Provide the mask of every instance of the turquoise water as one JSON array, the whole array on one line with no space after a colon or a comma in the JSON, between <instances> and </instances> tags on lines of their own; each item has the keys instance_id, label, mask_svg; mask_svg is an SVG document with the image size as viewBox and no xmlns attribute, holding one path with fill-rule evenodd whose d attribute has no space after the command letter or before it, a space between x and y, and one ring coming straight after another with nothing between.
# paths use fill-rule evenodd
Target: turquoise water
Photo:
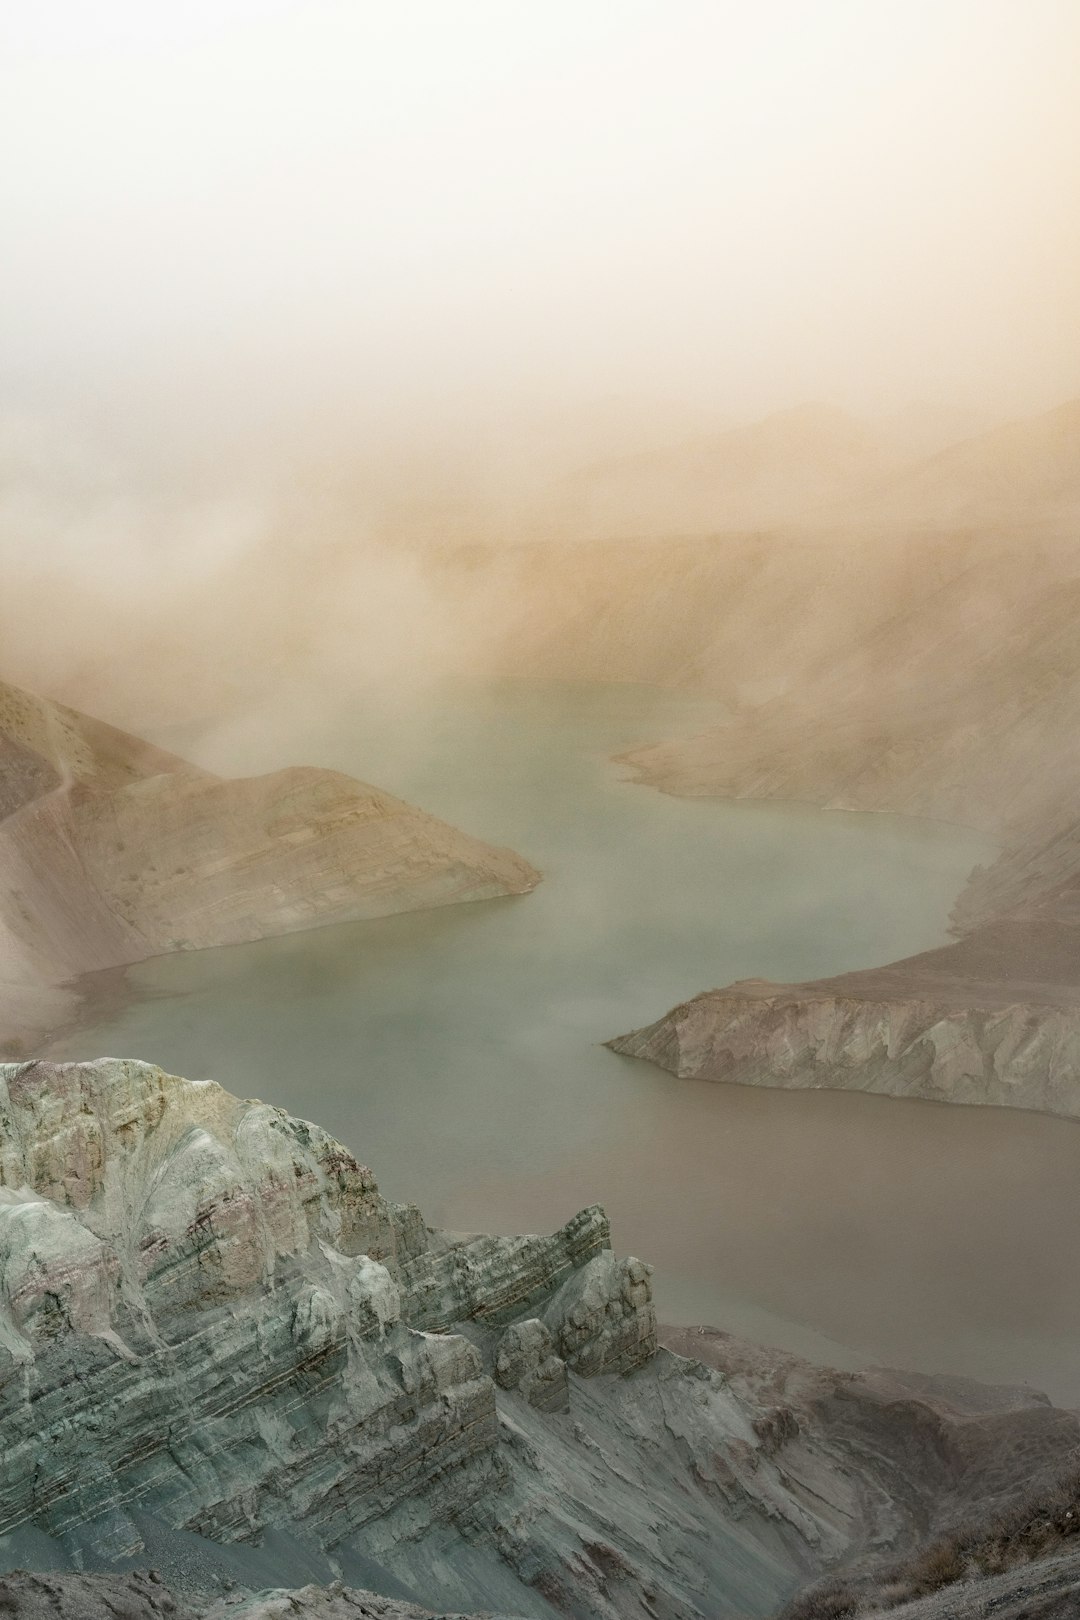
<instances>
[{"instance_id":1,"label":"turquoise water","mask_svg":"<svg viewBox=\"0 0 1080 1620\"><path fill-rule=\"evenodd\" d=\"M220 770L265 770L300 758L370 779L488 839L515 847L546 874L534 894L158 960L131 970L132 1003L59 1044L54 1056L139 1056L319 1120L373 1166L387 1195L419 1202L431 1222L459 1229L548 1229L591 1200L608 1206L619 1248L653 1260L661 1305L670 1318L715 1321L811 1350L1011 1380L1028 1378L1080 1401L1080 1263L1064 1253L1059 1233L1075 1219L1080 1185L1080 1129L1033 1115L945 1107L836 1093L793 1094L689 1083L606 1051L603 1039L649 1020L696 991L747 976L800 980L886 960L944 941L948 908L970 866L990 853L984 838L941 825L788 806L674 799L626 782L610 755L636 743L696 730L713 718L709 702L643 688L506 684L401 703L294 701L272 723L251 715L206 738L160 738Z\"/></svg>"}]
</instances>

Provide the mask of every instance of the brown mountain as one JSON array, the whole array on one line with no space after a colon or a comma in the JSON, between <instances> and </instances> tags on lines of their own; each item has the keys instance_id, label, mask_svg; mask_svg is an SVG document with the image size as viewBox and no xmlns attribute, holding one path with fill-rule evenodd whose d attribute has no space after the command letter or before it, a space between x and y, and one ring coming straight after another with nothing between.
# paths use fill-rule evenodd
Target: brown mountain
<instances>
[{"instance_id":1,"label":"brown mountain","mask_svg":"<svg viewBox=\"0 0 1080 1620\"><path fill-rule=\"evenodd\" d=\"M898 457L878 435L855 418L834 407L814 402L770 415L760 421L710 435L697 436L671 448L605 460L587 466L564 484L566 522L577 532L588 537L705 533L796 522L819 509L859 494L897 466Z\"/></svg>"},{"instance_id":2,"label":"brown mountain","mask_svg":"<svg viewBox=\"0 0 1080 1620\"><path fill-rule=\"evenodd\" d=\"M538 882L538 874L514 853L486 845L375 788L332 771L298 767L242 780L224 780L96 720L6 685L0 685L0 1041L46 1028L64 1016L70 996L58 986L84 972L130 963L169 951L223 945L311 927L436 905L526 892Z\"/></svg>"}]
</instances>

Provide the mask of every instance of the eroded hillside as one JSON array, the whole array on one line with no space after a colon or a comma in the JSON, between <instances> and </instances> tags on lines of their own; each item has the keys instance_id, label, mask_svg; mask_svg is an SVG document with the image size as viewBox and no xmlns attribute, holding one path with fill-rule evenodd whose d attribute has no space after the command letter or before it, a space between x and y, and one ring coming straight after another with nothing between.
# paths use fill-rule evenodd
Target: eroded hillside
<instances>
[{"instance_id":1,"label":"eroded hillside","mask_svg":"<svg viewBox=\"0 0 1080 1620\"><path fill-rule=\"evenodd\" d=\"M539 877L520 857L477 841L398 799L335 772L297 768L245 780L223 780L113 728L6 685L0 687L0 1038L23 1040L64 1017L71 995L59 987L81 973L129 963L172 950L224 945L294 930L421 907L526 892Z\"/></svg>"},{"instance_id":2,"label":"eroded hillside","mask_svg":"<svg viewBox=\"0 0 1080 1620\"><path fill-rule=\"evenodd\" d=\"M9 1553L93 1572L163 1566L200 1615L218 1598L303 1579L372 1589L438 1609L604 1620L710 1620L720 1612L765 1617L812 1576L882 1545L905 1548L956 1507L1010 1501L1019 1468L1069 1457L1080 1439L1076 1418L1030 1392L886 1373L837 1374L703 1330L683 1330L659 1348L648 1265L614 1255L603 1211L585 1208L552 1236L461 1236L428 1229L418 1209L385 1201L370 1170L317 1126L204 1081L191 1084L144 1063L104 1060L94 1063L0 1065L0 1531ZM282 1598L286 1612L331 1617L352 1612L341 1590ZM107 1609L111 1587L59 1581L53 1613L80 1596ZM160 1594L143 1578L111 1595L148 1614ZM48 1598L48 1577L15 1585L13 1600Z\"/></svg>"}]
</instances>

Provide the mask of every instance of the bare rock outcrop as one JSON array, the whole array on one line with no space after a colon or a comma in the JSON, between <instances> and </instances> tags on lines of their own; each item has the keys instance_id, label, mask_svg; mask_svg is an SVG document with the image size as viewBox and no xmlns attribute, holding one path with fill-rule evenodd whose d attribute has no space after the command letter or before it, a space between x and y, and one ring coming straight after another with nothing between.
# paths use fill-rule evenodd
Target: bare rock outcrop
<instances>
[{"instance_id":1,"label":"bare rock outcrop","mask_svg":"<svg viewBox=\"0 0 1080 1620\"><path fill-rule=\"evenodd\" d=\"M554 1353L554 1341L545 1324L535 1317L510 1325L499 1341L495 1353L495 1378L501 1388L520 1390L530 1404L542 1410L559 1411L569 1410L569 1388L566 1362Z\"/></svg>"},{"instance_id":2,"label":"bare rock outcrop","mask_svg":"<svg viewBox=\"0 0 1080 1620\"><path fill-rule=\"evenodd\" d=\"M108 1059L89 1064L0 1065L0 1568L33 1565L39 1577L4 1577L30 1620L47 1590L58 1614L99 1612L206 1616L412 1616L405 1603L465 1614L707 1620L720 1613L767 1617L807 1579L926 1520L932 1503L1077 1443L1077 1421L1029 1393L854 1380L698 1333L659 1347L647 1265L614 1257L604 1212L591 1206L551 1236L461 1236L429 1230L417 1209L384 1201L369 1170L318 1127L207 1082L187 1083L144 1063Z\"/></svg>"},{"instance_id":3,"label":"bare rock outcrop","mask_svg":"<svg viewBox=\"0 0 1080 1620\"><path fill-rule=\"evenodd\" d=\"M1080 1118L1080 824L1071 794L1062 794L1017 822L997 860L973 872L952 909L956 943L891 963L796 985L749 979L697 995L646 1026L608 1042L618 1053L650 1060L680 1077L799 1089L848 1089L963 1104L1014 1106Z\"/></svg>"},{"instance_id":4,"label":"bare rock outcrop","mask_svg":"<svg viewBox=\"0 0 1080 1620\"><path fill-rule=\"evenodd\" d=\"M753 1424L765 1443L792 1455L807 1445L826 1449L860 1478L864 1493L864 1535L836 1569L808 1585L783 1608L780 1620L966 1620L1074 1620L1080 1588L1080 1419L1025 1388L989 1387L959 1377L919 1375L878 1368L847 1374L813 1366L790 1354L746 1343L714 1328L664 1329L663 1342L686 1356L696 1355L718 1371L756 1414Z\"/></svg>"},{"instance_id":5,"label":"bare rock outcrop","mask_svg":"<svg viewBox=\"0 0 1080 1620\"><path fill-rule=\"evenodd\" d=\"M648 1267L613 1257L604 1213L590 1207L551 1237L454 1237L429 1231L416 1209L383 1201L370 1172L319 1128L205 1082L188 1084L144 1063L104 1060L92 1064L0 1066L0 1539L44 1535L77 1570L105 1570L147 1558L148 1522L207 1546L257 1550L267 1536L287 1536L333 1578L359 1568L458 1610L629 1616L645 1601L671 1620L691 1620L727 1600L764 1616L802 1575L842 1548L858 1502L841 1475L822 1483L830 1509L815 1508L755 1436L751 1419L717 1376L657 1350Z\"/></svg>"},{"instance_id":6,"label":"bare rock outcrop","mask_svg":"<svg viewBox=\"0 0 1080 1620\"><path fill-rule=\"evenodd\" d=\"M437 1620L431 1612L414 1604L335 1584L330 1586L270 1591L254 1596L237 1595L225 1601L208 1603L173 1592L156 1572L111 1575L67 1573L43 1573L21 1570L0 1577L0 1613L8 1620L297 1620ZM438 1620L470 1620L443 1613ZM491 1615L473 1620L499 1620Z\"/></svg>"},{"instance_id":7,"label":"bare rock outcrop","mask_svg":"<svg viewBox=\"0 0 1080 1620\"><path fill-rule=\"evenodd\" d=\"M1080 931L1071 928L1051 930L1002 924L956 944L890 965L803 984L786 985L750 980L700 994L648 1026L609 1041L613 1051L651 1061L683 1078L800 1089L846 1089L953 1103L1021 1107L1080 1118Z\"/></svg>"}]
</instances>

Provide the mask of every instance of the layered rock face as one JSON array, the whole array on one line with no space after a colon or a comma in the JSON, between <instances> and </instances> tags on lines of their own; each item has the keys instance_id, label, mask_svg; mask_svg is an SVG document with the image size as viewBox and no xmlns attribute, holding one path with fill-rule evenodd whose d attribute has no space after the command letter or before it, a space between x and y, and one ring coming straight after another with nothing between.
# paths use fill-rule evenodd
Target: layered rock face
<instances>
[{"instance_id":1,"label":"layered rock face","mask_svg":"<svg viewBox=\"0 0 1080 1620\"><path fill-rule=\"evenodd\" d=\"M205 1602L172 1591L155 1572L114 1575L45 1574L21 1570L0 1578L0 1612L9 1620L298 1620L437 1620L431 1612L412 1604L340 1585L273 1591L257 1596L235 1595L222 1601ZM469 1620L444 1613L438 1620ZM489 1615L474 1620L500 1620Z\"/></svg>"},{"instance_id":2,"label":"layered rock face","mask_svg":"<svg viewBox=\"0 0 1080 1620\"><path fill-rule=\"evenodd\" d=\"M15 1612L35 1617L50 1590L53 1612L278 1616L410 1615L409 1600L454 1612L707 1620L721 1613L766 1617L801 1583L848 1555L912 1535L937 1501L990 1488L995 1475L1077 1444L1077 1421L1029 1393L820 1373L793 1359L756 1354L714 1333L658 1341L647 1265L614 1257L603 1212L587 1208L551 1237L465 1237L428 1230L416 1208L384 1201L369 1170L313 1124L141 1063L107 1060L87 1065L0 1065L0 1560L69 1572L8 1581ZM247 1592L314 1585L244 1608Z\"/></svg>"},{"instance_id":3,"label":"layered rock face","mask_svg":"<svg viewBox=\"0 0 1080 1620\"><path fill-rule=\"evenodd\" d=\"M700 994L652 1023L608 1042L617 1053L650 1060L680 1077L796 1089L848 1089L963 1104L1013 1106L1080 1118L1080 888L1080 826L1067 811L1044 826L1029 826L989 869L975 871L953 910L958 925L976 924L954 944L890 964L796 985L750 980Z\"/></svg>"},{"instance_id":4,"label":"layered rock face","mask_svg":"<svg viewBox=\"0 0 1080 1620\"><path fill-rule=\"evenodd\" d=\"M243 781L224 781L119 731L10 687L0 686L0 1040L49 1028L69 1006L59 984L85 971L126 964L169 951L235 943L299 929L433 905L524 893L540 876L514 853L483 844L387 794L334 772L297 768Z\"/></svg>"},{"instance_id":5,"label":"layered rock face","mask_svg":"<svg viewBox=\"0 0 1080 1620\"><path fill-rule=\"evenodd\" d=\"M586 1209L553 1237L459 1238L428 1232L417 1210L384 1202L369 1171L315 1126L140 1063L105 1060L90 1065L0 1065L0 1538L45 1535L76 1568L101 1569L146 1555L148 1524L224 1547L252 1548L276 1534L325 1576L366 1574L457 1608L498 1607L510 1613L637 1614L643 1597L663 1617L710 1615L720 1597L764 1615L806 1570L843 1546L858 1504L841 1478L826 1511L760 1447L748 1416L715 1376L658 1351L647 1266L614 1258L602 1211Z\"/></svg>"},{"instance_id":6,"label":"layered rock face","mask_svg":"<svg viewBox=\"0 0 1080 1620\"><path fill-rule=\"evenodd\" d=\"M1080 984L1077 930L1023 928L1006 924L990 927L971 939L891 965L804 984L786 985L750 980L696 996L650 1025L608 1042L617 1053L650 1060L680 1077L794 1089L847 1089L954 1103L1021 1107L1080 1118Z\"/></svg>"},{"instance_id":7,"label":"layered rock face","mask_svg":"<svg viewBox=\"0 0 1080 1620\"><path fill-rule=\"evenodd\" d=\"M665 1332L666 1344L721 1371L735 1391L758 1411L756 1426L778 1447L789 1445L792 1432L831 1451L837 1462L859 1476L865 1489L868 1532L859 1550L837 1570L810 1584L785 1607L777 1620L986 1620L1070 1620L1080 1611L1080 1556L1075 1547L1080 1528L1080 1417L1054 1408L1027 1389L989 1388L961 1378L918 1375L881 1369L846 1375L810 1365L791 1355L743 1343L716 1329L690 1328Z\"/></svg>"}]
</instances>

